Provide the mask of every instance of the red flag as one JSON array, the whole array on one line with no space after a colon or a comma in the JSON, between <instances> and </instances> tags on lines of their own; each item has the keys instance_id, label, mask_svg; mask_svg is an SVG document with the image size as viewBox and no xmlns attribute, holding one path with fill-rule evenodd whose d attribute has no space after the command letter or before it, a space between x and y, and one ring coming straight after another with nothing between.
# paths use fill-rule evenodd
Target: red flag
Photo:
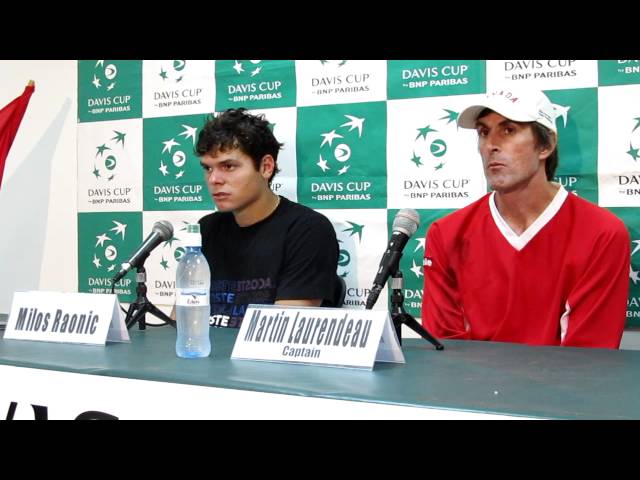
<instances>
[{"instance_id":1,"label":"red flag","mask_svg":"<svg viewBox=\"0 0 640 480\"><path fill-rule=\"evenodd\" d=\"M1 186L5 163L8 154L27 107L29 100L35 89L35 86L31 80L24 90L23 94L4 107L0 112L0 184Z\"/></svg>"}]
</instances>

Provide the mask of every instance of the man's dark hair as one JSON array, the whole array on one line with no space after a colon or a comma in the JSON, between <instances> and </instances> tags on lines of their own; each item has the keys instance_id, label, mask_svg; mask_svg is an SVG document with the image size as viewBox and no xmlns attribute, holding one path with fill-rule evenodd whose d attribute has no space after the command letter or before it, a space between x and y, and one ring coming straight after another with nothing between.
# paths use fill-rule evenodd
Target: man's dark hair
<instances>
[{"instance_id":1,"label":"man's dark hair","mask_svg":"<svg viewBox=\"0 0 640 480\"><path fill-rule=\"evenodd\" d=\"M551 148L553 135L555 135L553 131L538 122L520 122L514 121L515 123L524 124L531 124L532 130L537 147L542 147ZM547 158L545 162L545 171L547 180L549 181L553 180L559 162L558 145L556 141L555 148ZM479 119L495 111L485 107L480 113L477 118Z\"/></svg>"},{"instance_id":2,"label":"man's dark hair","mask_svg":"<svg viewBox=\"0 0 640 480\"><path fill-rule=\"evenodd\" d=\"M553 136L556 135L551 130L537 122L532 122L532 130L537 146L542 147L551 148ZM559 163L558 146L557 141L555 147L555 148L547 158L545 164L545 169L547 180L552 181Z\"/></svg>"},{"instance_id":3,"label":"man's dark hair","mask_svg":"<svg viewBox=\"0 0 640 480\"><path fill-rule=\"evenodd\" d=\"M201 157L206 154L215 154L220 151L225 152L237 148L252 159L256 170L259 170L262 158L268 154L274 158L274 172L268 181L270 186L273 178L279 171L277 164L278 153L283 145L277 141L269 126L269 122L265 119L263 114L255 115L247 113L245 108L237 108L224 111L216 116L212 115L208 117L206 122L199 134L195 150L197 155Z\"/></svg>"}]
</instances>

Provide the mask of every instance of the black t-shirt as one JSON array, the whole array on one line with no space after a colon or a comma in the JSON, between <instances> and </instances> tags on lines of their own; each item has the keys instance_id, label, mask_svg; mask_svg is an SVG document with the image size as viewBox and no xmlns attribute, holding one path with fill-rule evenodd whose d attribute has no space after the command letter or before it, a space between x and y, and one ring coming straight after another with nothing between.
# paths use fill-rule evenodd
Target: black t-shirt
<instances>
[{"instance_id":1,"label":"black t-shirt","mask_svg":"<svg viewBox=\"0 0 640 480\"><path fill-rule=\"evenodd\" d=\"M262 221L247 227L239 227L232 213L212 213L200 219L202 239L202 250L211 268L211 326L240 327L247 305L251 303L272 304L277 300L308 299L331 299L334 289L339 249L335 232L331 223L325 216L305 206L281 197L280 203L273 213Z\"/></svg>"}]
</instances>

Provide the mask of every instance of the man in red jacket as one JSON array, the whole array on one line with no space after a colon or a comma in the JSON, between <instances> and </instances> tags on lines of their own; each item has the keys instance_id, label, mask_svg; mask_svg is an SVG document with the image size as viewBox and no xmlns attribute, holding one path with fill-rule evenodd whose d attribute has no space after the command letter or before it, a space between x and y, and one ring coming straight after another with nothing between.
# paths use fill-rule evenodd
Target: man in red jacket
<instances>
[{"instance_id":1,"label":"man in red jacket","mask_svg":"<svg viewBox=\"0 0 640 480\"><path fill-rule=\"evenodd\" d=\"M624 223L608 211L566 191L561 185L552 181L558 163L556 117L553 105L543 93L538 91L521 92L504 89L489 93L483 102L466 108L457 119L459 127L477 129L478 146L488 184L493 191L475 202L433 223L427 234L424 263L423 325L438 338L489 340L544 345L618 348L625 324L630 262L630 238Z\"/></svg>"}]
</instances>

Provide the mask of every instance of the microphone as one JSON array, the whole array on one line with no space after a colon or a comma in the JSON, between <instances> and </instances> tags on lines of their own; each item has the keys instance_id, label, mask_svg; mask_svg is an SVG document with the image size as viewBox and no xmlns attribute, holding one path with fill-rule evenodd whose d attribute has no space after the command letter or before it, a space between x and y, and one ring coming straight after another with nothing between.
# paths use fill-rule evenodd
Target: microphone
<instances>
[{"instance_id":1,"label":"microphone","mask_svg":"<svg viewBox=\"0 0 640 480\"><path fill-rule=\"evenodd\" d=\"M412 209L401 209L395 216L392 226L392 234L386 251L383 256L370 293L367 299L365 308L368 310L372 308L376 302L380 293L390 276L394 274L398 269L399 263L404 247L411 236L417 231L420 219L418 212Z\"/></svg>"},{"instance_id":2,"label":"microphone","mask_svg":"<svg viewBox=\"0 0 640 480\"><path fill-rule=\"evenodd\" d=\"M161 242L169 240L173 235L173 227L169 221L159 221L154 224L152 231L149 235L143 242L138 249L127 262L123 263L120 270L113 279L112 284L114 284L124 277L132 268L141 266L144 262L152 250L160 244Z\"/></svg>"}]
</instances>

